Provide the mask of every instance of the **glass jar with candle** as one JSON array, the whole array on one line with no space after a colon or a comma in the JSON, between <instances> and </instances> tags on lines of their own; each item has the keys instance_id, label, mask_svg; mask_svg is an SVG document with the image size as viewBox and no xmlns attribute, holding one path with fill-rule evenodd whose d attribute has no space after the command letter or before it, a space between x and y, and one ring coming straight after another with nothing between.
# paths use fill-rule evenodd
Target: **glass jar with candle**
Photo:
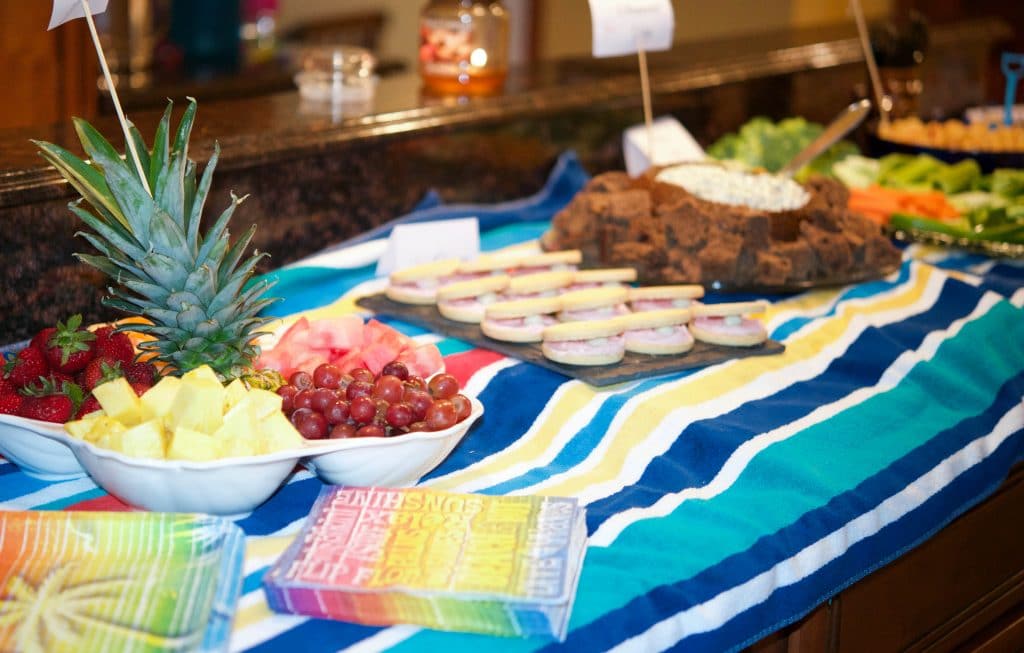
<instances>
[{"instance_id":1,"label":"glass jar with candle","mask_svg":"<svg viewBox=\"0 0 1024 653\"><path fill-rule=\"evenodd\" d=\"M468 0L432 0L422 10L420 22L419 66L426 91L439 94L477 95L496 92L503 86L507 72L508 28L508 15L502 3Z\"/></svg>"}]
</instances>

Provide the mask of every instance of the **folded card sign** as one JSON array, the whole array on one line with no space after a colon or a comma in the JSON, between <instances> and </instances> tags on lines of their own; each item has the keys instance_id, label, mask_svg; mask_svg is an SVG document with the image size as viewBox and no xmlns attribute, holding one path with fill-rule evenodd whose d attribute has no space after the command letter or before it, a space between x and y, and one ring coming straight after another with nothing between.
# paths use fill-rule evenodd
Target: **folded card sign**
<instances>
[{"instance_id":1,"label":"folded card sign","mask_svg":"<svg viewBox=\"0 0 1024 653\"><path fill-rule=\"evenodd\" d=\"M385 250L378 262L376 272L378 276L386 275L398 269L448 258L473 259L479 255L479 227L477 217L464 218L397 225L393 228Z\"/></svg>"},{"instance_id":2,"label":"folded card sign","mask_svg":"<svg viewBox=\"0 0 1024 653\"><path fill-rule=\"evenodd\" d=\"M589 0L592 24L593 56L600 57L620 56L635 53L641 48L647 51L667 50L671 47L674 29L674 14L670 0Z\"/></svg>"}]
</instances>

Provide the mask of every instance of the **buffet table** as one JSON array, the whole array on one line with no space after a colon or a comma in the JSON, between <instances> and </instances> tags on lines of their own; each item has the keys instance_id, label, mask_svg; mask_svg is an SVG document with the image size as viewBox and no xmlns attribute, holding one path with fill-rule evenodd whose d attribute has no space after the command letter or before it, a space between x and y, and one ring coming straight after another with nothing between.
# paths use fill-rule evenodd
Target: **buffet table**
<instances>
[{"instance_id":1,"label":"buffet table","mask_svg":"<svg viewBox=\"0 0 1024 653\"><path fill-rule=\"evenodd\" d=\"M299 529L322 485L312 474L298 469L268 502L236 520L247 536L242 594L234 620L231 648L263 650L631 650L719 651L743 648L796 621L859 580L917 547L996 490L1024 454L1024 265L911 245L899 270L884 279L769 298L772 302L765 318L771 337L787 346L783 354L749 358L598 389L550 371L387 319L406 334L438 343L448 369L487 410L456 450L422 482L429 487L466 492L576 496L586 505L589 544L566 642L452 634L403 626L377 628L272 614L261 590L262 575ZM390 224L275 272L276 315L329 316L357 310L354 299L383 287L373 270ZM573 155L564 155L541 193L519 201L485 206L426 203L403 221L478 216L483 250L531 244L588 178ZM39 482L5 463L0 466L0 508L11 510L127 510L86 478L58 483Z\"/></svg>"}]
</instances>

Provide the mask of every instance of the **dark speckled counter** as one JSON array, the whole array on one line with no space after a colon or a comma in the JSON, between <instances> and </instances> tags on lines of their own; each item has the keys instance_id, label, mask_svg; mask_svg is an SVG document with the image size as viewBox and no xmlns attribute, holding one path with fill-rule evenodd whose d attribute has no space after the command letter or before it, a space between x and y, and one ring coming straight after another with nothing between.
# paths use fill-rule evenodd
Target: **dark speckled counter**
<instances>
[{"instance_id":1,"label":"dark speckled counter","mask_svg":"<svg viewBox=\"0 0 1024 653\"><path fill-rule=\"evenodd\" d=\"M204 162L217 139L223 151L209 206L218 211L229 201L229 192L251 195L234 217L235 231L257 222L256 247L271 254L267 267L281 266L409 211L432 188L446 201L495 202L536 192L560 152L572 148L592 173L622 167L620 141L622 128L642 121L635 58L554 62L512 73L502 95L470 99L426 97L413 73L383 78L373 107L344 111L305 102L294 92L249 99L200 103L191 156ZM778 118L795 114L825 122L850 100L864 76L860 50L849 26L679 47L650 57L655 113L676 115L706 144L758 113ZM4 235L0 259L0 344L27 338L41 326L81 311L88 322L117 317L100 305L103 279L70 256L88 246L73 235L79 226L65 205L73 197L70 187L38 157L29 139L50 140L80 152L69 124L0 131L0 220ZM926 105L958 108L982 100L983 66L991 46L1009 33L1000 21L980 20L933 29L929 62L924 71ZM152 134L160 112L136 112L130 116L145 134ZM121 133L114 121L101 120L96 125L114 141ZM957 76L953 99L941 95L951 75Z\"/></svg>"}]
</instances>

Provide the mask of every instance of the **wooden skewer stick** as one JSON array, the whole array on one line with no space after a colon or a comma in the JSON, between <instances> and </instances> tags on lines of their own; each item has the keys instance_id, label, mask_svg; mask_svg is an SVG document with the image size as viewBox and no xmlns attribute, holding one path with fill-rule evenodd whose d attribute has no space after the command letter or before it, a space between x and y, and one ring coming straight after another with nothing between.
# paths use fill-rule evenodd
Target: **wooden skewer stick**
<instances>
[{"instance_id":1,"label":"wooden skewer stick","mask_svg":"<svg viewBox=\"0 0 1024 653\"><path fill-rule=\"evenodd\" d=\"M885 96L873 51L871 47L869 35L860 0L850 0L850 4L857 25L860 41L874 92L876 103L882 123L888 123L889 117L888 112L889 110L884 102Z\"/></svg>"},{"instance_id":2,"label":"wooden skewer stick","mask_svg":"<svg viewBox=\"0 0 1024 653\"><path fill-rule=\"evenodd\" d=\"M648 161L653 165L655 161L652 131L653 117L652 118L651 96L646 55L645 49L638 43L638 54L640 73L644 118L646 128L647 148Z\"/></svg>"},{"instance_id":3,"label":"wooden skewer stick","mask_svg":"<svg viewBox=\"0 0 1024 653\"><path fill-rule=\"evenodd\" d=\"M97 52L102 71L110 91L113 104L124 133L126 144L147 193L152 197L152 191L149 186L148 179L129 129L127 120L123 111L99 38L88 0L80 0L95 48Z\"/></svg>"}]
</instances>

